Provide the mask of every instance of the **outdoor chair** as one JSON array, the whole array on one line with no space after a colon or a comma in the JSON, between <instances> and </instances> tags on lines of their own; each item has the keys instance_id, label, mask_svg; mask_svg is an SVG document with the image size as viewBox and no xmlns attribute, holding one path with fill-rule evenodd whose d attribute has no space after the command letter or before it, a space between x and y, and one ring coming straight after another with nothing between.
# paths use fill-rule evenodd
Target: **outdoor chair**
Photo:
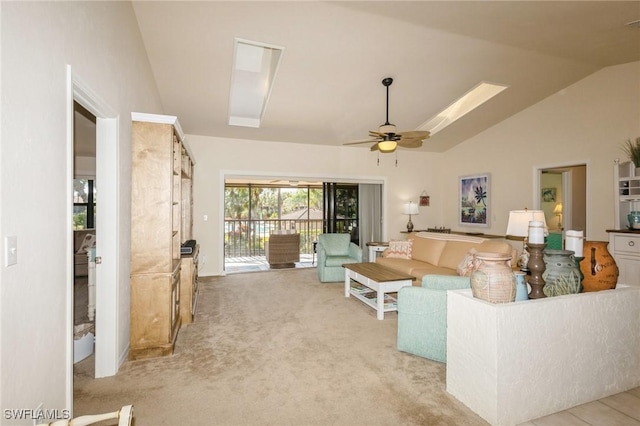
<instances>
[{"instance_id":1,"label":"outdoor chair","mask_svg":"<svg viewBox=\"0 0 640 426\"><path fill-rule=\"evenodd\" d=\"M265 245L265 253L267 261L271 269L291 268L295 268L295 262L300 262L300 234L296 233L281 234L277 233L272 233L270 236L268 241Z\"/></svg>"}]
</instances>

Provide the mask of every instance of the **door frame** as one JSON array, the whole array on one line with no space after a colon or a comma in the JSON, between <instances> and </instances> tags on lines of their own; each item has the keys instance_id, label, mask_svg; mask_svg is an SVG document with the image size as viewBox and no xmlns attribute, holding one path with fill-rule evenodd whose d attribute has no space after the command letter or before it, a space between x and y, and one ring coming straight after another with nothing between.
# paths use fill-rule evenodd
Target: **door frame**
<instances>
[{"instance_id":1,"label":"door frame","mask_svg":"<svg viewBox=\"0 0 640 426\"><path fill-rule=\"evenodd\" d=\"M116 375L119 366L118 349L118 279L119 261L117 250L119 239L119 207L118 190L119 186L118 167L118 136L119 118L117 113L74 73L71 66L67 64L67 97L66 101L67 123L67 163L66 167L67 197L67 215L66 219L67 239L67 303L66 316L67 320L66 391L67 407L73 410L73 319L74 295L73 251L73 213L74 133L73 129L74 115L74 101L80 104L96 117L96 181L100 188L100 213L96 219L96 255L103 258L102 264L96 268L96 304L95 327L96 334L95 351L95 378Z\"/></svg>"},{"instance_id":2,"label":"door frame","mask_svg":"<svg viewBox=\"0 0 640 426\"><path fill-rule=\"evenodd\" d=\"M541 209L540 197L541 191L541 179L543 170L558 169L562 174L563 195L564 193L566 198L573 198L568 196L572 191L573 185L573 177L571 173L561 169L585 166L585 235L589 233L591 228L591 218L589 214L591 210L591 181L590 176L591 164L587 159L582 161L577 161L533 166L533 203L534 209ZM565 230L572 226L572 219L566 220L568 214L572 214L574 208L570 199L564 201L568 203L566 209L563 205L563 217L562 222Z\"/></svg>"},{"instance_id":3,"label":"door frame","mask_svg":"<svg viewBox=\"0 0 640 426\"><path fill-rule=\"evenodd\" d=\"M218 198L218 215L219 219L218 224L218 270L213 274L217 276L225 276L226 272L224 268L225 264L225 255L224 240L225 184L227 179L263 179L267 180L282 179L305 181L334 182L360 184L377 184L381 185L382 195L382 202L381 233L383 242L387 240L387 202L387 176L356 176L342 175L336 176L296 173L271 172L267 171L259 172L254 171L226 170L222 169L219 173Z\"/></svg>"}]
</instances>

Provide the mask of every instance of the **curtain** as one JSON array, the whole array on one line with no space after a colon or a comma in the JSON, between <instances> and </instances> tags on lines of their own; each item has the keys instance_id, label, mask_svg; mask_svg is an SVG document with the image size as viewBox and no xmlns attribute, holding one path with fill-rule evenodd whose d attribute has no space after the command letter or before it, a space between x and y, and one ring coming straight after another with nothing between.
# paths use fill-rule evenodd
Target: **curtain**
<instances>
[{"instance_id":1,"label":"curtain","mask_svg":"<svg viewBox=\"0 0 640 426\"><path fill-rule=\"evenodd\" d=\"M377 242L382 240L382 184L359 184L358 188L359 192L359 236L360 246L363 250L363 261L373 261L376 259L368 259L368 252L366 244L369 242Z\"/></svg>"}]
</instances>

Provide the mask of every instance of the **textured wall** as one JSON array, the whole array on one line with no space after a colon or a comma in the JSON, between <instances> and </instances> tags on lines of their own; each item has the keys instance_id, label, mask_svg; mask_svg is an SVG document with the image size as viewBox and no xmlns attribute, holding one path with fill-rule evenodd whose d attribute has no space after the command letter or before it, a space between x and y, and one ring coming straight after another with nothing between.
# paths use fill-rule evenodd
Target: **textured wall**
<instances>
[{"instance_id":1,"label":"textured wall","mask_svg":"<svg viewBox=\"0 0 640 426\"><path fill-rule=\"evenodd\" d=\"M495 305L473 298L470 290L450 291L448 295L447 368L447 391L493 425L511 425L520 423L640 386L640 288L619 286L612 290Z\"/></svg>"}]
</instances>

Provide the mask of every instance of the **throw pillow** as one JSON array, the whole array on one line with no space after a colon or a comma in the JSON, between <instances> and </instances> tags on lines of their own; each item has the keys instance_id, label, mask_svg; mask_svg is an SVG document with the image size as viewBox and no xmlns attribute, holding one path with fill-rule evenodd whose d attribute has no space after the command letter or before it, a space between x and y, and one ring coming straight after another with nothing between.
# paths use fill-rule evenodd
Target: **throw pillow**
<instances>
[{"instance_id":1,"label":"throw pillow","mask_svg":"<svg viewBox=\"0 0 640 426\"><path fill-rule=\"evenodd\" d=\"M392 240L389 242L389 246L386 257L393 258L412 259L412 248L413 240Z\"/></svg>"},{"instance_id":2,"label":"throw pillow","mask_svg":"<svg viewBox=\"0 0 640 426\"><path fill-rule=\"evenodd\" d=\"M475 256L477 252L475 248L471 248L464 257L457 267L457 273L461 276L468 276L477 268Z\"/></svg>"}]
</instances>

